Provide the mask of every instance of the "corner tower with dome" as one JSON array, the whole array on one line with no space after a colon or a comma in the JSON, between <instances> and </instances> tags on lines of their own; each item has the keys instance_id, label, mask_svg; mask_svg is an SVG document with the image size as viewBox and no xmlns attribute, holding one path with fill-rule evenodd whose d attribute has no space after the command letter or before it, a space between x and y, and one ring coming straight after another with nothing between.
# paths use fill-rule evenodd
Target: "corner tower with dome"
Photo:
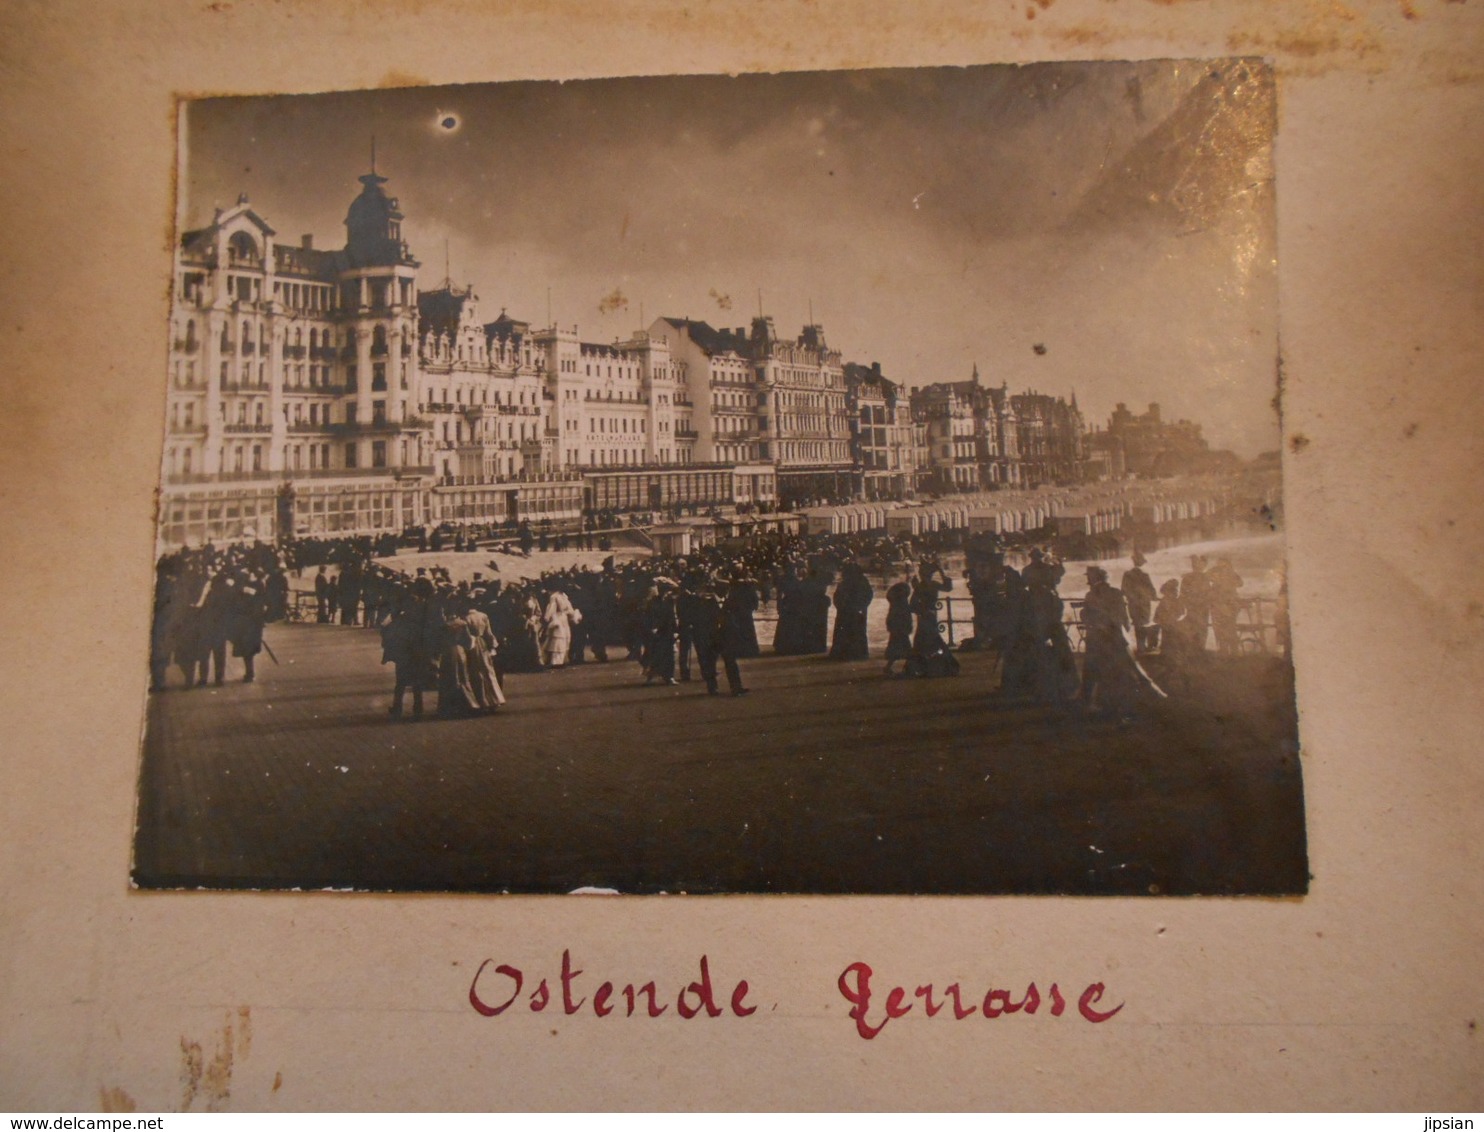
<instances>
[{"instance_id":1,"label":"corner tower with dome","mask_svg":"<svg viewBox=\"0 0 1484 1132\"><path fill-rule=\"evenodd\" d=\"M372 171L359 177L363 190L351 203L345 220L347 240L337 272L342 330L341 360L344 366L344 466L353 469L422 466L426 447L417 415L417 264L401 234L402 215L397 200L383 190L388 180L374 171L374 153Z\"/></svg>"},{"instance_id":2,"label":"corner tower with dome","mask_svg":"<svg viewBox=\"0 0 1484 1132\"><path fill-rule=\"evenodd\" d=\"M450 456L475 438L476 421L437 413L439 389L423 378L420 348L419 265L402 233L403 212L375 167L374 156L346 213L344 246L318 249L312 236L285 245L243 194L232 208L216 210L210 225L182 233L175 264L159 539L170 546L250 538L384 532L453 519L500 520L519 509L517 485L507 485L471 504L462 469ZM581 483L543 485L524 510L535 518L575 519L581 508Z\"/></svg>"}]
</instances>

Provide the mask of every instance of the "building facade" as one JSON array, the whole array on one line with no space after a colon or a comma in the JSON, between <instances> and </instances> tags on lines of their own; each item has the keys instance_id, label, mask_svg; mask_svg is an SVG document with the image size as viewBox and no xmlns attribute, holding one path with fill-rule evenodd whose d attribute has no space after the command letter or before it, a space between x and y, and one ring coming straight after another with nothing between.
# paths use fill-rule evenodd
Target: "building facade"
<instances>
[{"instance_id":1,"label":"building facade","mask_svg":"<svg viewBox=\"0 0 1484 1132\"><path fill-rule=\"evenodd\" d=\"M174 280L166 437L163 456L162 539L167 542L270 535L285 528L319 531L388 529L426 521L433 470L427 424L418 414L416 264L401 236L402 213L374 171L360 178L362 189L347 213L345 247L334 251L316 249L308 236L297 245L277 244L274 231L242 197L231 209L219 210L209 226L182 234Z\"/></svg>"},{"instance_id":2,"label":"building facade","mask_svg":"<svg viewBox=\"0 0 1484 1132\"><path fill-rule=\"evenodd\" d=\"M1186 420L1165 421L1159 403L1150 403L1144 413L1135 413L1119 402L1110 417L1107 427L1090 433L1086 442L1092 473L1102 478L1137 477L1158 477L1226 470L1240 463L1232 452L1211 449L1204 437L1201 424Z\"/></svg>"},{"instance_id":3,"label":"building facade","mask_svg":"<svg viewBox=\"0 0 1484 1132\"><path fill-rule=\"evenodd\" d=\"M844 368L847 410L851 435L850 451L856 473L855 496L870 501L898 501L913 498L916 492L918 467L913 424L909 406L897 384L884 377L879 362L868 366L848 362Z\"/></svg>"},{"instance_id":4,"label":"building facade","mask_svg":"<svg viewBox=\"0 0 1484 1132\"><path fill-rule=\"evenodd\" d=\"M1043 484L1080 482L1085 476L1085 426L1073 391L1070 401L1057 396L1032 391L1010 396L1009 401L1014 414L1020 481L1032 486Z\"/></svg>"},{"instance_id":5,"label":"building facade","mask_svg":"<svg viewBox=\"0 0 1484 1132\"><path fill-rule=\"evenodd\" d=\"M537 328L504 312L489 320L472 285L418 288L419 265L403 236L401 207L373 168L348 207L344 246L319 249L311 237L284 244L244 197L203 228L184 233L177 252L171 323L160 537L167 546L236 539L384 532L432 524L544 520L572 524L597 513L730 509L757 514L819 501L908 499L920 489L953 491L1076 478L1083 466L1082 425L1075 403L1035 393L1016 395L971 380L930 385L907 396L875 366L846 365L813 320L794 338L780 336L766 314L731 330L667 316L612 344L583 341L576 327ZM1135 420L1120 407L1103 442L1124 453L1160 425Z\"/></svg>"},{"instance_id":6,"label":"building facade","mask_svg":"<svg viewBox=\"0 0 1484 1132\"><path fill-rule=\"evenodd\" d=\"M962 492L1025 485L1079 482L1085 475L1084 424L1073 393L1070 400L1036 392L1011 395L1004 384L997 387L983 385L976 365L969 380L931 384L912 392L912 415L926 433L926 478L935 491Z\"/></svg>"},{"instance_id":7,"label":"building facade","mask_svg":"<svg viewBox=\"0 0 1484 1132\"><path fill-rule=\"evenodd\" d=\"M658 319L650 328L650 336L668 338L675 358L682 363L685 384L686 434L693 459L700 462L772 464L776 471L778 501L786 507L810 500L850 496L852 478L851 427L841 355L827 346L821 325L806 325L794 340L779 337L772 318L762 314L747 327L717 329L702 321L669 317Z\"/></svg>"}]
</instances>

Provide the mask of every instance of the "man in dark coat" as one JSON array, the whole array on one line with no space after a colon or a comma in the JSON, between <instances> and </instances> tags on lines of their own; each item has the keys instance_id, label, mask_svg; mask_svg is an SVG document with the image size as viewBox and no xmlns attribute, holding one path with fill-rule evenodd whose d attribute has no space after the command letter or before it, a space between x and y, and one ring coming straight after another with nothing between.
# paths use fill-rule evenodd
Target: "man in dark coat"
<instances>
[{"instance_id":1,"label":"man in dark coat","mask_svg":"<svg viewBox=\"0 0 1484 1132\"><path fill-rule=\"evenodd\" d=\"M357 621L357 612L360 599L361 583L360 570L355 564L349 564L342 568L337 589L341 623L345 625L355 625Z\"/></svg>"},{"instance_id":2,"label":"man in dark coat","mask_svg":"<svg viewBox=\"0 0 1484 1132\"><path fill-rule=\"evenodd\" d=\"M776 591L776 621L773 646L776 655L797 655L805 651L804 640L805 606L807 602L803 578L799 566L790 563L785 565L777 580Z\"/></svg>"},{"instance_id":3,"label":"man in dark coat","mask_svg":"<svg viewBox=\"0 0 1484 1132\"><path fill-rule=\"evenodd\" d=\"M749 578L734 576L723 600L723 608L731 623L731 632L736 645L736 658L752 658L761 655L754 618L759 605L759 593L757 585Z\"/></svg>"},{"instance_id":4,"label":"man in dark coat","mask_svg":"<svg viewBox=\"0 0 1484 1132\"><path fill-rule=\"evenodd\" d=\"M1029 553L1029 561L1020 572L1028 589L1044 589L1056 591L1065 573L1065 567L1053 557L1049 556L1039 547L1033 547Z\"/></svg>"},{"instance_id":5,"label":"man in dark coat","mask_svg":"<svg viewBox=\"0 0 1484 1132\"><path fill-rule=\"evenodd\" d=\"M204 657L209 657L213 671L213 682L220 687L225 681L226 651L237 603L235 593L237 582L227 568L223 567L216 574L209 585L199 610L199 622L201 651ZM205 685L207 677L207 663L203 658L197 686Z\"/></svg>"},{"instance_id":6,"label":"man in dark coat","mask_svg":"<svg viewBox=\"0 0 1484 1132\"><path fill-rule=\"evenodd\" d=\"M677 587L673 580L661 577L655 581L656 591L646 606L644 623L647 641L645 679L646 686L657 678L669 685L677 685L675 677L677 619L675 591Z\"/></svg>"},{"instance_id":7,"label":"man in dark coat","mask_svg":"<svg viewBox=\"0 0 1484 1132\"><path fill-rule=\"evenodd\" d=\"M150 642L150 692L165 691L168 669L175 644L177 624L179 620L179 607L183 600L183 588L172 563L162 558L157 568Z\"/></svg>"},{"instance_id":8,"label":"man in dark coat","mask_svg":"<svg viewBox=\"0 0 1484 1132\"><path fill-rule=\"evenodd\" d=\"M1230 560L1222 558L1206 573L1209 616L1215 639L1217 651L1225 655L1239 655L1241 644L1238 626L1238 612L1241 606L1240 590L1244 581L1236 573Z\"/></svg>"},{"instance_id":9,"label":"man in dark coat","mask_svg":"<svg viewBox=\"0 0 1484 1132\"><path fill-rule=\"evenodd\" d=\"M267 575L266 583L267 619L271 622L283 621L288 616L290 591L287 577L281 568L274 566Z\"/></svg>"},{"instance_id":10,"label":"man in dark coat","mask_svg":"<svg viewBox=\"0 0 1484 1132\"><path fill-rule=\"evenodd\" d=\"M1132 557L1132 567L1122 575L1120 588L1127 604L1129 618L1134 632L1138 651L1144 652L1153 648L1154 633L1150 624L1152 607L1157 595L1156 589L1148 574L1142 568L1147 560L1143 554L1136 550Z\"/></svg>"},{"instance_id":11,"label":"man in dark coat","mask_svg":"<svg viewBox=\"0 0 1484 1132\"><path fill-rule=\"evenodd\" d=\"M1186 610L1184 621L1187 642L1192 659L1205 656L1209 631L1211 608L1211 590L1210 579L1206 571L1207 562L1204 556L1191 556L1191 570L1180 579L1180 594Z\"/></svg>"},{"instance_id":12,"label":"man in dark coat","mask_svg":"<svg viewBox=\"0 0 1484 1132\"><path fill-rule=\"evenodd\" d=\"M325 566L321 565L318 570L314 580L314 589L316 600L316 622L323 624L329 622L331 618L330 597L330 580L327 575Z\"/></svg>"},{"instance_id":13,"label":"man in dark coat","mask_svg":"<svg viewBox=\"0 0 1484 1132\"><path fill-rule=\"evenodd\" d=\"M696 644L697 633L702 629L707 612L703 607L700 591L707 583L704 573L692 569L683 579L675 599L677 622L679 680L686 682L691 680L691 653Z\"/></svg>"},{"instance_id":14,"label":"man in dark coat","mask_svg":"<svg viewBox=\"0 0 1484 1132\"><path fill-rule=\"evenodd\" d=\"M595 659L602 664L608 661L607 647L621 642L616 636L619 617L619 604L617 580L613 572L610 558L605 564L603 570L593 582L591 596L591 611L583 610L589 626L589 640Z\"/></svg>"},{"instance_id":15,"label":"man in dark coat","mask_svg":"<svg viewBox=\"0 0 1484 1132\"><path fill-rule=\"evenodd\" d=\"M829 656L837 660L864 660L869 658L867 631L868 612L874 593L863 569L855 562L848 562L844 566L833 596L833 605L836 613L832 645Z\"/></svg>"},{"instance_id":16,"label":"man in dark coat","mask_svg":"<svg viewBox=\"0 0 1484 1132\"><path fill-rule=\"evenodd\" d=\"M816 563L810 567L802 585L802 611L801 651L805 653L827 653L829 649L829 620L830 600L829 587L833 579L833 571L821 563Z\"/></svg>"},{"instance_id":17,"label":"man in dark coat","mask_svg":"<svg viewBox=\"0 0 1484 1132\"><path fill-rule=\"evenodd\" d=\"M734 696L746 695L749 691L743 685L737 660L741 648L745 643L734 620L726 613L723 600L719 597L714 586L705 585L697 592L695 604L694 644L696 649L698 664L709 694L718 695L717 660L722 659L730 692Z\"/></svg>"},{"instance_id":18,"label":"man in dark coat","mask_svg":"<svg viewBox=\"0 0 1484 1132\"><path fill-rule=\"evenodd\" d=\"M255 657L262 651L264 627L267 616L267 598L263 584L255 577L250 575L241 577L234 591L228 626L228 637L231 643L233 655L243 660L245 668L244 683L252 683L255 679Z\"/></svg>"}]
</instances>

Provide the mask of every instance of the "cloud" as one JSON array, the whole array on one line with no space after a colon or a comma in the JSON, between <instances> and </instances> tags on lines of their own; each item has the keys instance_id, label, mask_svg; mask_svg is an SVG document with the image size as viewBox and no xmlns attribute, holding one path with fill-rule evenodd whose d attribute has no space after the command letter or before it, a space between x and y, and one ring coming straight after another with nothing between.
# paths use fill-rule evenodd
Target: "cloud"
<instances>
[{"instance_id":1,"label":"cloud","mask_svg":"<svg viewBox=\"0 0 1484 1132\"><path fill-rule=\"evenodd\" d=\"M484 85L194 103L189 116L188 210L197 222L245 188L268 221L286 232L314 231L325 246L344 238L341 223L376 134L379 166L408 216L403 231L437 283L445 236L456 271L489 302L544 318L548 287L557 319L597 341L631 332L635 312L715 318L735 295L750 315L758 291L782 330L801 326L810 307L850 359L879 360L892 378L912 384L965 376L976 359L988 379L1077 394L1092 420L1122 401L1160 400L1168 413L1202 419L1212 439L1252 453L1277 443L1273 409L1276 310L1271 169L1271 75L1256 64L1158 61ZM456 131L429 128L442 115L459 119Z\"/></svg>"}]
</instances>

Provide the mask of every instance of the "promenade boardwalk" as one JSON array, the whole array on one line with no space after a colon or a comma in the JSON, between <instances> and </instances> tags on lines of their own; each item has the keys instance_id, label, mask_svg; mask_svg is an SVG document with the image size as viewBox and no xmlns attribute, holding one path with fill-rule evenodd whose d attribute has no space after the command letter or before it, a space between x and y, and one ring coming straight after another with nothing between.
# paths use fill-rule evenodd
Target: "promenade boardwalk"
<instances>
[{"instance_id":1,"label":"promenade boardwalk","mask_svg":"<svg viewBox=\"0 0 1484 1132\"><path fill-rule=\"evenodd\" d=\"M509 704L493 717L401 723L387 717L391 679L374 632L349 627L274 625L267 635L282 665L260 658L258 683L189 691L173 690L149 698L134 877L144 887L564 892L589 885L631 893L1294 893L1307 888L1301 785L1289 667L1268 657L1223 661L1189 699L1157 704L1132 723L995 703L992 656L966 652L960 677L935 680L883 680L878 661L842 664L815 657L744 661L749 698L707 697L702 683L643 687L636 664L620 661L508 678Z\"/></svg>"}]
</instances>

